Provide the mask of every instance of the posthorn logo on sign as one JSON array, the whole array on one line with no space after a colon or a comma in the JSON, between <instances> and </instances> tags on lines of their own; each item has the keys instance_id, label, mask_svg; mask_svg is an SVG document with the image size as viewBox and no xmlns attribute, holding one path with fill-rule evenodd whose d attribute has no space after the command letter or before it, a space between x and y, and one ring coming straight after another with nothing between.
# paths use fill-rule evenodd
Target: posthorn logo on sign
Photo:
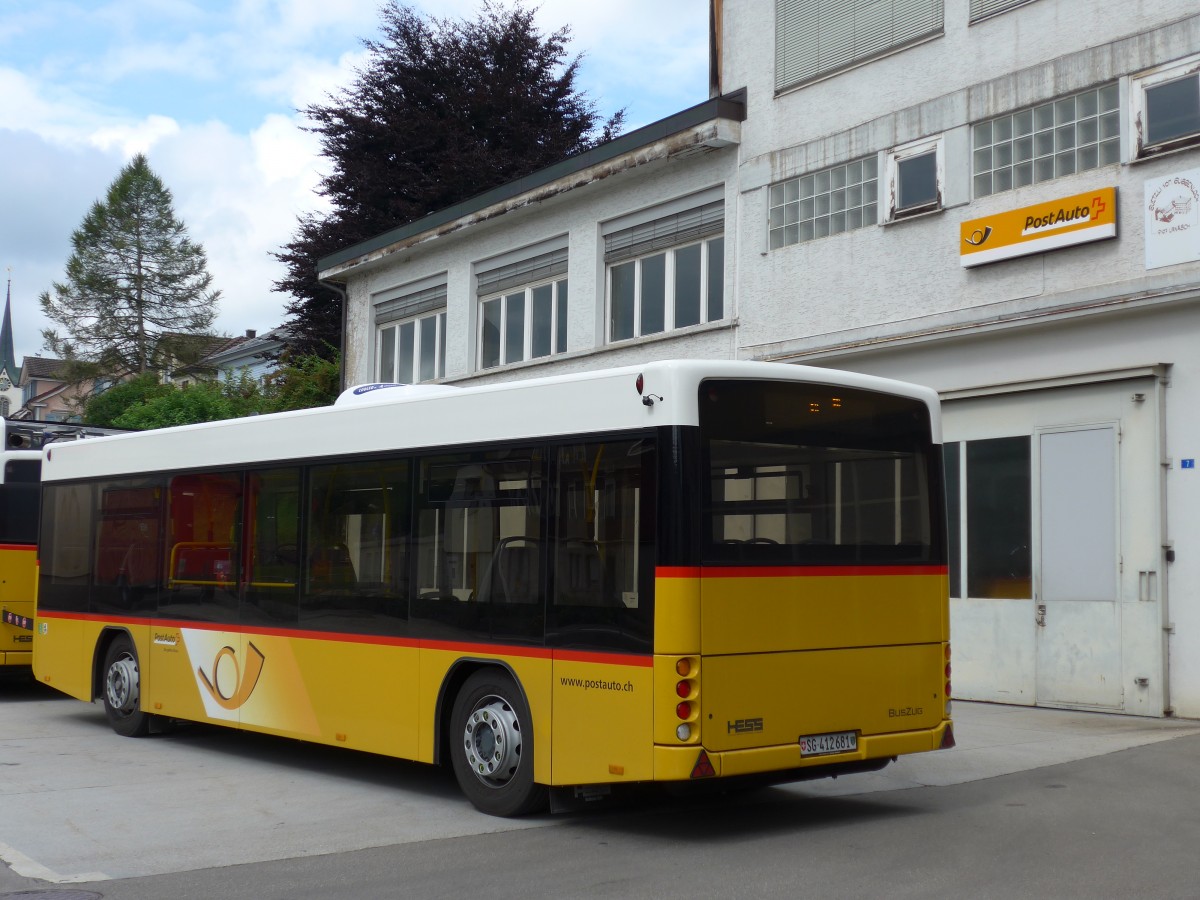
<instances>
[{"instance_id":1,"label":"posthorn logo on sign","mask_svg":"<svg viewBox=\"0 0 1200 900\"><path fill-rule=\"evenodd\" d=\"M1200 168L1145 182L1145 268L1150 269L1200 260Z\"/></svg>"},{"instance_id":2,"label":"posthorn logo on sign","mask_svg":"<svg viewBox=\"0 0 1200 900\"><path fill-rule=\"evenodd\" d=\"M960 261L964 268L1115 237L1116 233L1116 187L1110 187L962 222L960 226Z\"/></svg>"}]
</instances>

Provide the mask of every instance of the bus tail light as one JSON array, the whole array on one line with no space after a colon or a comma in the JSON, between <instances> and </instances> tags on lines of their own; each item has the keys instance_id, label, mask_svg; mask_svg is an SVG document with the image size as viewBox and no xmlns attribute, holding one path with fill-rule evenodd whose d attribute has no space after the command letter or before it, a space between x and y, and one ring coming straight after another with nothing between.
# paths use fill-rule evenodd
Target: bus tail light
<instances>
[{"instance_id":1,"label":"bus tail light","mask_svg":"<svg viewBox=\"0 0 1200 900\"><path fill-rule=\"evenodd\" d=\"M691 773L691 778L695 778L712 777L716 775L715 770L705 750L702 749L699 755Z\"/></svg>"},{"instance_id":2,"label":"bus tail light","mask_svg":"<svg viewBox=\"0 0 1200 900\"><path fill-rule=\"evenodd\" d=\"M680 699L675 708L676 716L682 722L676 727L675 736L681 742L687 743L697 741L699 734L698 712L699 708L699 658L686 656L677 658L674 667L675 673L679 678L675 685L675 694Z\"/></svg>"}]
</instances>

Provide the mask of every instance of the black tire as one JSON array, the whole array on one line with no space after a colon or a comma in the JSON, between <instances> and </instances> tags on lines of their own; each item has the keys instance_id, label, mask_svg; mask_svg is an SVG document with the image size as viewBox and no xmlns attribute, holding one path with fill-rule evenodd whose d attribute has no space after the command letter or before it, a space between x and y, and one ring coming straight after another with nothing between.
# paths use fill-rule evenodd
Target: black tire
<instances>
[{"instance_id":1,"label":"black tire","mask_svg":"<svg viewBox=\"0 0 1200 900\"><path fill-rule=\"evenodd\" d=\"M128 635L123 634L116 637L110 644L105 656L101 689L106 713L111 726L116 733L127 737L140 737L149 733L152 716L140 709L140 668L135 647Z\"/></svg>"},{"instance_id":2,"label":"black tire","mask_svg":"<svg viewBox=\"0 0 1200 900\"><path fill-rule=\"evenodd\" d=\"M523 694L512 677L496 668L477 672L468 678L455 699L450 724L450 754L455 775L462 791L476 808L487 814L504 817L520 816L544 809L548 802L548 788L533 781L534 755L532 717Z\"/></svg>"}]
</instances>

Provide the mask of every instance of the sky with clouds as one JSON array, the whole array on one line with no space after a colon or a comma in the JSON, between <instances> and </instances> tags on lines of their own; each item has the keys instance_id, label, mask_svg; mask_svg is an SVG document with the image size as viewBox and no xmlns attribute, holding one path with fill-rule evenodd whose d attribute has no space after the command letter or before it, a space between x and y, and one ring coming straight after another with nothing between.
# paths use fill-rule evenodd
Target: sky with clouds
<instances>
[{"instance_id":1,"label":"sky with clouds","mask_svg":"<svg viewBox=\"0 0 1200 900\"><path fill-rule=\"evenodd\" d=\"M300 109L350 85L365 56L361 40L377 36L379 0L4 0L0 4L0 265L10 279L16 357L44 356L39 294L64 277L72 233L134 153L142 152L173 194L176 213L207 252L216 287L223 291L215 329L234 336L249 328L265 331L282 323L285 298L271 289L284 270L271 255L292 237L298 215L324 208L314 189L323 170L317 138L305 131ZM545 33L570 25L573 52L585 54L578 81L605 118L624 107L627 131L708 99L708 4L700 0L604 0L537 0L537 21ZM417 0L409 5L440 18L469 18L478 12L481 0Z\"/></svg>"}]
</instances>

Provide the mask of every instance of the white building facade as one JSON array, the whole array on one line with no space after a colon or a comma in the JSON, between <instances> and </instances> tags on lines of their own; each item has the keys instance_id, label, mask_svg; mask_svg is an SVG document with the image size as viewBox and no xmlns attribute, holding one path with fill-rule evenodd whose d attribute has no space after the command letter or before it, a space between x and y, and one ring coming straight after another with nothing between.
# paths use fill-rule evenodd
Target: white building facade
<instances>
[{"instance_id":1,"label":"white building facade","mask_svg":"<svg viewBox=\"0 0 1200 900\"><path fill-rule=\"evenodd\" d=\"M1200 555L1189 551L1200 544L1200 424L1193 412L1200 404L1200 15L1191 1L1159 0L1113 5L1051 0L930 0L870 5L822 0L714 1L713 100L541 173L322 260L322 277L347 285L347 380L452 380L509 378L676 356L737 357L831 366L916 381L936 388L944 399L955 685L962 698L1200 718Z\"/></svg>"}]
</instances>

